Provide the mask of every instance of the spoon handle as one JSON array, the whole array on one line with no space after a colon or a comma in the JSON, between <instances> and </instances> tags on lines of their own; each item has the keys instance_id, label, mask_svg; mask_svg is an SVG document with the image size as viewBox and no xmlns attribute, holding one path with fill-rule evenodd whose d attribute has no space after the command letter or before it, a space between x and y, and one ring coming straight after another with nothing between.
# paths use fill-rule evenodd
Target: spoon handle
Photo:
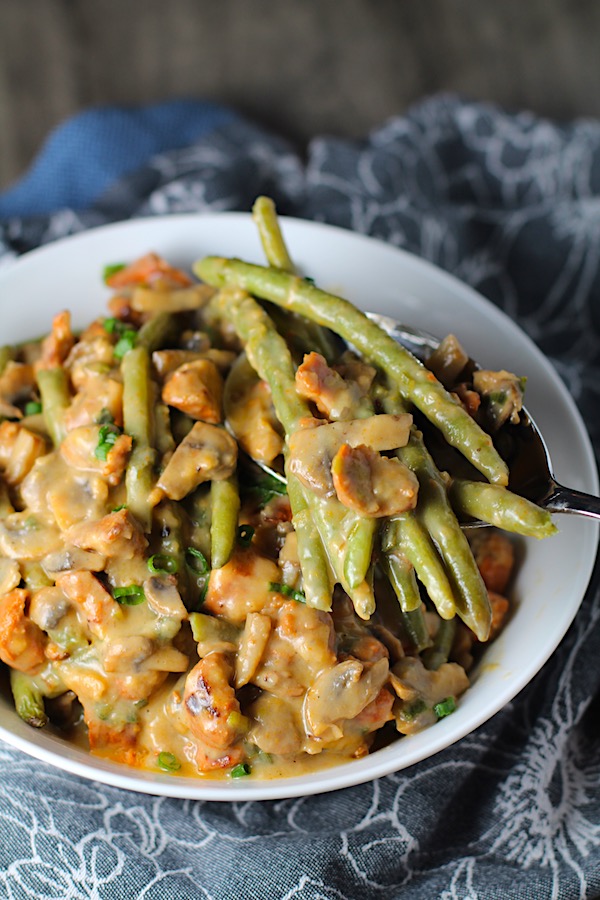
<instances>
[{"instance_id":1,"label":"spoon handle","mask_svg":"<svg viewBox=\"0 0 600 900\"><path fill-rule=\"evenodd\" d=\"M583 492L567 488L559 484L555 484L555 488L550 496L544 501L543 506L551 512L577 514L587 516L591 518L600 519L600 498Z\"/></svg>"}]
</instances>

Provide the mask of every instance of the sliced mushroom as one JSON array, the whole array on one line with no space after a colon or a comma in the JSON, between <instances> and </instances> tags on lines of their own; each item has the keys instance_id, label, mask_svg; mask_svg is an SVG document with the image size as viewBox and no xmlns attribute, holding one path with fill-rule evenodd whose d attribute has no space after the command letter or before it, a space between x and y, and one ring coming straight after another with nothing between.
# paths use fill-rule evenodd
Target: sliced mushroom
<instances>
[{"instance_id":1,"label":"sliced mushroom","mask_svg":"<svg viewBox=\"0 0 600 900\"><path fill-rule=\"evenodd\" d=\"M322 672L307 692L304 701L304 716L307 733L315 737L327 740L341 736L341 730L337 724L346 719L353 719L370 703L375 699L388 678L389 668L387 659L383 658L368 667L358 660L350 658Z\"/></svg>"},{"instance_id":2,"label":"sliced mushroom","mask_svg":"<svg viewBox=\"0 0 600 900\"><path fill-rule=\"evenodd\" d=\"M234 472L237 461L237 445L234 439L222 428L203 422L196 422L188 434L176 449L159 479L155 490L151 496L151 501L157 503L164 496L177 500L182 499L204 481L225 479Z\"/></svg>"},{"instance_id":3,"label":"sliced mushroom","mask_svg":"<svg viewBox=\"0 0 600 900\"><path fill-rule=\"evenodd\" d=\"M469 680L462 667L455 663L444 663L436 670L427 670L420 658L406 656L394 665L390 674L390 682L400 701L395 705L394 712L397 730L404 734L416 733L436 721L437 717L433 707L449 697L455 698L462 694L469 686Z\"/></svg>"},{"instance_id":4,"label":"sliced mushroom","mask_svg":"<svg viewBox=\"0 0 600 900\"><path fill-rule=\"evenodd\" d=\"M492 428L496 430L508 421L517 425L520 420L519 414L523 405L523 379L505 370L496 371L484 370L476 370L473 375L473 385L484 401L484 412Z\"/></svg>"},{"instance_id":5,"label":"sliced mushroom","mask_svg":"<svg viewBox=\"0 0 600 900\"><path fill-rule=\"evenodd\" d=\"M144 593L149 607L158 615L172 617L182 620L187 618L187 612L177 588L175 579L171 577L165 577L153 576L145 581L143 585Z\"/></svg>"},{"instance_id":6,"label":"sliced mushroom","mask_svg":"<svg viewBox=\"0 0 600 900\"><path fill-rule=\"evenodd\" d=\"M439 347L426 359L426 364L440 382L449 390L455 385L460 375L469 362L469 357L458 340L453 334L449 334L440 342Z\"/></svg>"},{"instance_id":7,"label":"sliced mushroom","mask_svg":"<svg viewBox=\"0 0 600 900\"><path fill-rule=\"evenodd\" d=\"M253 724L248 739L266 753L288 756L299 752L302 748L302 742L294 707L290 702L271 694L263 693L251 707L250 712Z\"/></svg>"},{"instance_id":8,"label":"sliced mushroom","mask_svg":"<svg viewBox=\"0 0 600 900\"><path fill-rule=\"evenodd\" d=\"M407 443L413 416L406 414L398 415L382 414L365 418L320 425L300 429L291 436L289 442L291 471L309 488L320 494L331 496L335 493L331 472L331 462L343 443L353 447L365 445L377 451L389 451L403 446Z\"/></svg>"}]
</instances>

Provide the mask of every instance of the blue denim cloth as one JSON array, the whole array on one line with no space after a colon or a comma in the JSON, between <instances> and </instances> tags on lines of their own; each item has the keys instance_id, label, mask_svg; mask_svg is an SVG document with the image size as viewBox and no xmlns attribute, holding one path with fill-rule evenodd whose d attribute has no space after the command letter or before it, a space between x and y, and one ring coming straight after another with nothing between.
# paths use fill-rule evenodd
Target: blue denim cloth
<instances>
[{"instance_id":1,"label":"blue denim cloth","mask_svg":"<svg viewBox=\"0 0 600 900\"><path fill-rule=\"evenodd\" d=\"M401 773L333 794L278 802L239 804L195 803L131 794L60 773L0 743L0 898L185 898L243 898L455 900L567 900L600 897L600 585L597 571L575 623L544 669L512 703L466 739ZM471 284L517 320L552 359L580 405L598 453L600 433L600 123L579 121L562 127L527 114L510 115L490 106L442 96L426 100L358 142L315 137L303 157L281 138L210 104L176 103L145 110L98 110L84 113L56 131L27 177L0 199L0 264L22 251L91 226L133 216L185 211L248 209L257 193L272 194L282 212L324 221L373 235L427 258Z\"/></svg>"},{"instance_id":2,"label":"blue denim cloth","mask_svg":"<svg viewBox=\"0 0 600 900\"><path fill-rule=\"evenodd\" d=\"M49 135L38 157L24 177L0 195L0 218L48 214L65 207L77 210L88 208L116 180L140 167L156 154L193 143L219 126L234 120L235 114L225 108L206 101L180 100L139 108L104 107L85 111L60 125Z\"/></svg>"}]
</instances>

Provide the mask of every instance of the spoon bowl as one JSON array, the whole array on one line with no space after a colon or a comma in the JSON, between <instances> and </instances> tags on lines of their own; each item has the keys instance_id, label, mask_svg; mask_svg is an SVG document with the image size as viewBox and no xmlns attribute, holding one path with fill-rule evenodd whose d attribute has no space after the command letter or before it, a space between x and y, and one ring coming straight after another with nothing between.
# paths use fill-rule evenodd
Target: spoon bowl
<instances>
[{"instance_id":1,"label":"spoon bowl","mask_svg":"<svg viewBox=\"0 0 600 900\"><path fill-rule=\"evenodd\" d=\"M600 519L600 497L562 486L555 478L548 448L540 431L527 409L523 407L520 412L520 420L518 424L505 423L495 437L497 449L506 462L510 471L509 489L552 513L569 513ZM427 331L409 327L388 316L367 312L368 317L423 363L440 346L441 340ZM255 459L255 463L265 472L282 483L287 481L284 473L271 465ZM445 454L451 453L460 468L464 468L465 462L459 454L445 446ZM489 527L489 523L470 519L464 523L464 527ZM465 477L479 477L472 468ZM478 363L470 358L470 363L474 369L479 368Z\"/></svg>"}]
</instances>

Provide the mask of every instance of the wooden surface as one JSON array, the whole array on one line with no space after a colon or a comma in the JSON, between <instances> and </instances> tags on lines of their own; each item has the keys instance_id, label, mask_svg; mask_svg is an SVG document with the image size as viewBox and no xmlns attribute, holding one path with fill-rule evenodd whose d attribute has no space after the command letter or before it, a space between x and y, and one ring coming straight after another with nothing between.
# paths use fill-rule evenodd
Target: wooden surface
<instances>
[{"instance_id":1,"label":"wooden surface","mask_svg":"<svg viewBox=\"0 0 600 900\"><path fill-rule=\"evenodd\" d=\"M134 104L181 96L210 98L226 102L301 143L317 133L358 136L419 98L441 90L459 91L470 97L495 101L509 108L526 108L560 119L584 115L600 117L600 2L594 0L269 0L0 0L0 188L22 173L50 129L73 112L95 104Z\"/></svg>"}]
</instances>

